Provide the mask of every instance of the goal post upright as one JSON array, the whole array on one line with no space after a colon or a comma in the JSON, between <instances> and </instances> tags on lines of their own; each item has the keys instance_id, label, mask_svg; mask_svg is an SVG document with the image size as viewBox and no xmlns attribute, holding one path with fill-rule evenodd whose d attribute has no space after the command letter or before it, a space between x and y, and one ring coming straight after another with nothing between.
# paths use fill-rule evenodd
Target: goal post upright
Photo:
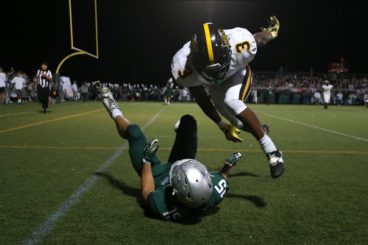
<instances>
[{"instance_id":1,"label":"goal post upright","mask_svg":"<svg viewBox=\"0 0 368 245\"><path fill-rule=\"evenodd\" d=\"M76 51L64 57L59 63L55 72L55 83L58 88L58 91L60 91L60 70L63 64L69 59L76 56L82 55L86 55L96 59L99 59L99 44L98 23L98 22L97 0L93 0L94 2L94 10L95 42L95 54L92 53L84 50L75 46L74 43L73 21L72 6L72 0L68 0L69 23L70 37L71 50L72 50ZM57 103L60 103L60 96L58 96Z\"/></svg>"}]
</instances>

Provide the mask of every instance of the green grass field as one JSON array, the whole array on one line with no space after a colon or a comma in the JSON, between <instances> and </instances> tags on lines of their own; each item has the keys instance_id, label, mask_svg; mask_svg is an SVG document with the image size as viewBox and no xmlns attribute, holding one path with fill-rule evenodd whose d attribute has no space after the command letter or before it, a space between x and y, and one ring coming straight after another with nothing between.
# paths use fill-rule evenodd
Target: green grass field
<instances>
[{"instance_id":1,"label":"green grass field","mask_svg":"<svg viewBox=\"0 0 368 245\"><path fill-rule=\"evenodd\" d=\"M161 111L157 118L146 126L145 132L148 138L159 137L161 145L158 155L162 160L166 160L174 140L173 124L181 115L189 113L197 118L199 134L199 148L197 159L206 164L211 171L221 167L224 159L232 152L239 151L245 156L231 174L229 192L216 213L203 217L199 223L188 225L168 222L147 218L135 198L139 191L139 180L130 164L126 148L106 170L96 172L125 143L117 134L113 123L100 103L85 103L68 103L51 106L51 113L43 115L38 104L12 105L0 108L0 244L18 244L29 239L34 231L42 224L89 179L96 179L85 191L76 198L70 208L56 215L52 227L49 222L42 228L47 230L39 244L253 244L368 244L368 129L368 109L364 107L331 107L324 111L322 106L250 105L259 116L262 122L270 125L272 138L284 155L286 172L281 178L274 180L270 177L267 162L256 141L252 136L243 132L244 142L236 144L227 141L217 126L204 116L195 104L174 104L165 107L162 103L119 103L124 113L131 121L143 126Z\"/></svg>"}]
</instances>

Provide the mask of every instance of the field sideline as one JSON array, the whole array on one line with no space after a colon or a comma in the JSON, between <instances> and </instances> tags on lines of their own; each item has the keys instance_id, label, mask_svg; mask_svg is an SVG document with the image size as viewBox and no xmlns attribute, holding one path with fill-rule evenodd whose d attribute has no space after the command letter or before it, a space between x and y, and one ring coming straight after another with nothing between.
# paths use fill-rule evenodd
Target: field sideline
<instances>
[{"instance_id":1,"label":"field sideline","mask_svg":"<svg viewBox=\"0 0 368 245\"><path fill-rule=\"evenodd\" d=\"M197 158L211 170L215 170L222 166L223 161L231 152L240 151L244 156L232 173L228 195L215 213L202 218L201 222L194 224L178 224L151 219L146 217L136 198L139 193L139 180L130 164L126 143L118 136L114 125L100 102L68 103L51 106L51 113L45 115L40 112L40 104L11 105L0 108L0 244L31 244L37 240L41 244L206 244L368 244L368 183L367 179L368 167L368 109L362 106L347 107L331 106L326 110L319 106L279 105L249 105L259 116L262 122L270 125L272 138L284 155L286 172L280 179L274 180L270 177L266 159L252 136L242 132L245 142L236 144L227 141L217 126L204 116L194 103L174 103L166 107L162 103L124 102L119 103L125 115L133 122L143 127L148 138L159 137L161 146L158 155L161 160L167 159L174 139L173 124L184 114L191 114L197 119L199 140Z\"/></svg>"}]
</instances>

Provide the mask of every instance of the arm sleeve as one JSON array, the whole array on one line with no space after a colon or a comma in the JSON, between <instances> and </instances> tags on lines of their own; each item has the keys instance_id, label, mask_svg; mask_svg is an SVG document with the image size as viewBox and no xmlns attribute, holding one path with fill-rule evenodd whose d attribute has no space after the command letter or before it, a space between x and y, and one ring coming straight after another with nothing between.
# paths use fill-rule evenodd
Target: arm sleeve
<instances>
[{"instance_id":1,"label":"arm sleeve","mask_svg":"<svg viewBox=\"0 0 368 245\"><path fill-rule=\"evenodd\" d=\"M183 210L179 210L177 206L170 202L172 204L169 204L165 194L165 189L160 188L150 193L147 199L147 202L148 210L150 214L157 218L165 220L171 220L176 221L181 219L184 215Z\"/></svg>"},{"instance_id":2,"label":"arm sleeve","mask_svg":"<svg viewBox=\"0 0 368 245\"><path fill-rule=\"evenodd\" d=\"M156 218L165 219L165 216L164 216L167 211L167 207L165 199L165 192L159 189L150 193L147 199L147 206L148 210L152 215L156 217Z\"/></svg>"}]
</instances>

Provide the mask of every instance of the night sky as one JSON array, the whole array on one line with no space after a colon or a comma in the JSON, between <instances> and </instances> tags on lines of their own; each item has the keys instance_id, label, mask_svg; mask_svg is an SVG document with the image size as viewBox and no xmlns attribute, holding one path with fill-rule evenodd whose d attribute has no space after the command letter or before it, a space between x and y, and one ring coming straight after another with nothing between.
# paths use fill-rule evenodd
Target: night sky
<instances>
[{"instance_id":1,"label":"night sky","mask_svg":"<svg viewBox=\"0 0 368 245\"><path fill-rule=\"evenodd\" d=\"M282 64L292 71L309 71L311 67L316 71L326 71L329 63L343 57L347 60L352 72L368 72L367 48L368 34L364 5L328 2L286 2L274 1L270 2L240 1L159 1L152 2L144 1L128 1L128 3L116 0L98 0L100 47L100 59L96 60L86 56L75 57L66 62L61 69L61 75L67 75L78 80L95 80L125 82L164 83L170 75L170 67L172 56L190 39L193 30L204 22L211 20L225 29L236 27L244 27L253 33L259 31L259 27L267 25L268 16L275 14L281 22L279 37L265 47L259 49L256 58L250 65L256 71L276 71ZM43 60L47 60L53 72L61 59L71 52L70 48L68 6L67 0L49 1L24 1L14 0L6 4L2 4L0 18L0 65L7 70L12 66L33 75ZM80 15L82 20L89 11L88 7Z\"/></svg>"}]
</instances>

